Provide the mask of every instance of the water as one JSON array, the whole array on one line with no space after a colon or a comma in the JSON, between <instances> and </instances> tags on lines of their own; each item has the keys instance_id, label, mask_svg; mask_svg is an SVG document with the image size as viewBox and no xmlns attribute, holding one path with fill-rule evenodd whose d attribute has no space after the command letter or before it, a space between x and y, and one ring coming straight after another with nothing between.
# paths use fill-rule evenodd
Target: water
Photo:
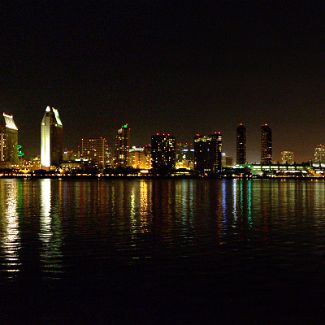
<instances>
[{"instance_id":1,"label":"water","mask_svg":"<svg viewBox=\"0 0 325 325\"><path fill-rule=\"evenodd\" d=\"M325 321L323 296L325 292L325 182L297 180L146 180L50 180L0 179L0 293L0 321L8 323L57 323L169 324L210 323L321 323Z\"/></svg>"}]
</instances>

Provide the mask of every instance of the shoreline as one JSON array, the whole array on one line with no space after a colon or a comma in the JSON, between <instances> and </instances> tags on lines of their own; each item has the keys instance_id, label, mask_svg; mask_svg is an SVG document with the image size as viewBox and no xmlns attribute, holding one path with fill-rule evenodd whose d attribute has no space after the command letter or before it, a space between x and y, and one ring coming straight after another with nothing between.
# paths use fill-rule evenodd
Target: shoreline
<instances>
[{"instance_id":1,"label":"shoreline","mask_svg":"<svg viewBox=\"0 0 325 325\"><path fill-rule=\"evenodd\" d=\"M291 180L325 180L325 176L318 177L312 176L253 176L249 177L229 176L204 176L184 175L170 176L140 175L56 175L46 174L42 175L28 174L22 174L16 175L8 174L6 175L1 175L0 179L58 179L62 180L89 179L105 180L114 179L149 179L194 179L221 180L228 179L251 180Z\"/></svg>"}]
</instances>

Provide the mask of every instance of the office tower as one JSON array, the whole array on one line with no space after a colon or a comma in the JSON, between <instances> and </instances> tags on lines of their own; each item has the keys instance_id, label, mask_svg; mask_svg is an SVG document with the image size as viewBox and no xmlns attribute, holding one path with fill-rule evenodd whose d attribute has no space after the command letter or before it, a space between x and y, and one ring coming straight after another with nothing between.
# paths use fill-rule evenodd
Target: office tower
<instances>
[{"instance_id":1,"label":"office tower","mask_svg":"<svg viewBox=\"0 0 325 325\"><path fill-rule=\"evenodd\" d=\"M127 167L128 163L128 157L130 146L130 133L131 129L129 127L127 123L126 123L119 129L118 130L115 141L115 164L114 162L115 167Z\"/></svg>"},{"instance_id":2,"label":"office tower","mask_svg":"<svg viewBox=\"0 0 325 325\"><path fill-rule=\"evenodd\" d=\"M202 174L214 174L222 171L222 136L221 132L216 132L212 134L207 136L202 136L198 134L194 137L194 169Z\"/></svg>"},{"instance_id":3,"label":"office tower","mask_svg":"<svg viewBox=\"0 0 325 325\"><path fill-rule=\"evenodd\" d=\"M106 138L102 137L98 137L100 138L82 138L81 141L81 156L83 159L87 159L93 163L91 164L93 164L100 168L104 168L105 166L106 160L105 155L106 157L107 146L107 142Z\"/></svg>"},{"instance_id":4,"label":"office tower","mask_svg":"<svg viewBox=\"0 0 325 325\"><path fill-rule=\"evenodd\" d=\"M321 144L317 146L314 151L314 162L319 163L325 163L325 145L323 144Z\"/></svg>"},{"instance_id":5,"label":"office tower","mask_svg":"<svg viewBox=\"0 0 325 325\"><path fill-rule=\"evenodd\" d=\"M58 110L52 107L47 106L41 124L41 165L46 168L53 166L59 166L63 159L63 127Z\"/></svg>"},{"instance_id":6,"label":"office tower","mask_svg":"<svg viewBox=\"0 0 325 325\"><path fill-rule=\"evenodd\" d=\"M294 164L294 153L291 151L282 151L281 154L281 162L282 164L286 164L290 165Z\"/></svg>"},{"instance_id":7,"label":"office tower","mask_svg":"<svg viewBox=\"0 0 325 325\"><path fill-rule=\"evenodd\" d=\"M261 126L261 164L271 164L272 162L272 131L268 124L265 124Z\"/></svg>"},{"instance_id":8,"label":"office tower","mask_svg":"<svg viewBox=\"0 0 325 325\"><path fill-rule=\"evenodd\" d=\"M138 169L145 169L147 170L151 168L151 147L149 146L141 147L137 147L133 146L129 151L129 158L128 156L129 161L128 165L133 168Z\"/></svg>"},{"instance_id":9,"label":"office tower","mask_svg":"<svg viewBox=\"0 0 325 325\"><path fill-rule=\"evenodd\" d=\"M152 168L154 173L163 174L167 174L175 169L175 137L169 134L163 133L158 133L151 137L151 154Z\"/></svg>"},{"instance_id":10,"label":"office tower","mask_svg":"<svg viewBox=\"0 0 325 325\"><path fill-rule=\"evenodd\" d=\"M243 123L240 123L237 128L236 133L236 163L239 164L245 164L246 162L246 128Z\"/></svg>"},{"instance_id":11,"label":"office tower","mask_svg":"<svg viewBox=\"0 0 325 325\"><path fill-rule=\"evenodd\" d=\"M14 116L3 113L3 122L0 126L0 162L7 167L12 167L10 166L18 164L18 129L12 117Z\"/></svg>"}]
</instances>

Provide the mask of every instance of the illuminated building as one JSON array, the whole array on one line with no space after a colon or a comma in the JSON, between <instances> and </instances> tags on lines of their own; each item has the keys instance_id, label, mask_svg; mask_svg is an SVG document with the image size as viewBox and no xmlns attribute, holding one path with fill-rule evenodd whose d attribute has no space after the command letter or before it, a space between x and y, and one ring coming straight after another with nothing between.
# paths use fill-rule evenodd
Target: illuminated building
<instances>
[{"instance_id":1,"label":"illuminated building","mask_svg":"<svg viewBox=\"0 0 325 325\"><path fill-rule=\"evenodd\" d=\"M228 167L226 168L233 167L233 158L231 156L227 156L226 153L222 153L222 167Z\"/></svg>"},{"instance_id":2,"label":"illuminated building","mask_svg":"<svg viewBox=\"0 0 325 325\"><path fill-rule=\"evenodd\" d=\"M81 156L83 159L87 159L93 163L95 165L100 168L101 168L105 167L106 157L107 146L107 142L106 138L102 137L98 137L100 138L82 138L81 141Z\"/></svg>"},{"instance_id":3,"label":"illuminated building","mask_svg":"<svg viewBox=\"0 0 325 325\"><path fill-rule=\"evenodd\" d=\"M321 144L317 146L314 151L314 162L317 163L325 163L325 145L323 144Z\"/></svg>"},{"instance_id":4,"label":"illuminated building","mask_svg":"<svg viewBox=\"0 0 325 325\"><path fill-rule=\"evenodd\" d=\"M167 174L175 169L175 137L169 134L163 133L158 133L151 137L151 154L152 168L154 173L163 174Z\"/></svg>"},{"instance_id":5,"label":"illuminated building","mask_svg":"<svg viewBox=\"0 0 325 325\"><path fill-rule=\"evenodd\" d=\"M63 127L62 122L60 118L58 110L52 107L47 106L41 124L41 165L46 168L53 166L59 166L63 159Z\"/></svg>"},{"instance_id":6,"label":"illuminated building","mask_svg":"<svg viewBox=\"0 0 325 325\"><path fill-rule=\"evenodd\" d=\"M70 161L74 161L76 159L80 158L80 148L78 145L78 150L76 151L77 150L72 150L70 149L64 150L63 155L63 161L65 162Z\"/></svg>"},{"instance_id":7,"label":"illuminated building","mask_svg":"<svg viewBox=\"0 0 325 325\"><path fill-rule=\"evenodd\" d=\"M193 144L185 143L177 143L176 148L176 169L185 169L192 170L194 167L194 153Z\"/></svg>"},{"instance_id":8,"label":"illuminated building","mask_svg":"<svg viewBox=\"0 0 325 325\"><path fill-rule=\"evenodd\" d=\"M127 123L126 123L119 129L118 130L115 141L115 167L127 167L128 163L128 157L130 146L130 133L131 129L129 127Z\"/></svg>"},{"instance_id":9,"label":"illuminated building","mask_svg":"<svg viewBox=\"0 0 325 325\"><path fill-rule=\"evenodd\" d=\"M38 170L41 168L40 158L41 157L37 156L29 160L23 159L21 160L20 165L20 169L23 170L25 171L23 172L28 172Z\"/></svg>"},{"instance_id":10,"label":"illuminated building","mask_svg":"<svg viewBox=\"0 0 325 325\"><path fill-rule=\"evenodd\" d=\"M10 166L18 164L18 129L12 117L14 116L3 113L4 123L0 125L0 160L1 164L7 167L12 167Z\"/></svg>"},{"instance_id":11,"label":"illuminated building","mask_svg":"<svg viewBox=\"0 0 325 325\"><path fill-rule=\"evenodd\" d=\"M271 164L272 162L272 131L268 124L265 124L261 126L261 164Z\"/></svg>"},{"instance_id":12,"label":"illuminated building","mask_svg":"<svg viewBox=\"0 0 325 325\"><path fill-rule=\"evenodd\" d=\"M291 151L282 151L281 154L281 162L282 164L286 164L293 165L294 163L294 153Z\"/></svg>"},{"instance_id":13,"label":"illuminated building","mask_svg":"<svg viewBox=\"0 0 325 325\"><path fill-rule=\"evenodd\" d=\"M236 133L236 163L240 165L241 164L245 164L246 162L246 127L243 125L245 124L240 123L237 128Z\"/></svg>"},{"instance_id":14,"label":"illuminated building","mask_svg":"<svg viewBox=\"0 0 325 325\"><path fill-rule=\"evenodd\" d=\"M198 134L194 137L194 168L197 172L205 174L214 174L222 171L222 136L221 132L216 132L212 134L207 136L202 136Z\"/></svg>"},{"instance_id":15,"label":"illuminated building","mask_svg":"<svg viewBox=\"0 0 325 325\"><path fill-rule=\"evenodd\" d=\"M141 147L137 147L133 146L129 151L129 155L128 160L129 160L128 165L133 168L138 169L145 169L147 170L151 168L151 147L149 146Z\"/></svg>"}]
</instances>

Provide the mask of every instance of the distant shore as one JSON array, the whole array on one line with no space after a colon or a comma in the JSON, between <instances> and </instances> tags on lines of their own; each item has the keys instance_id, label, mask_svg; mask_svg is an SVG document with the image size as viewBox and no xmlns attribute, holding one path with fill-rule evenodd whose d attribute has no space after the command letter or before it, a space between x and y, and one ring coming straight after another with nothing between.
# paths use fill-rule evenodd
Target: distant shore
<instances>
[{"instance_id":1,"label":"distant shore","mask_svg":"<svg viewBox=\"0 0 325 325\"><path fill-rule=\"evenodd\" d=\"M66 180L73 179L95 179L99 180L118 179L229 179L252 180L262 179L283 180L289 179L304 180L325 180L324 176L263 176L259 176L253 175L244 177L236 176L228 176L220 175L208 176L186 175L105 175L101 174L95 175L91 174L75 175L44 174L3 174L5 175L0 175L0 179L10 179L14 178L21 179L47 179L45 178L54 179Z\"/></svg>"}]
</instances>

